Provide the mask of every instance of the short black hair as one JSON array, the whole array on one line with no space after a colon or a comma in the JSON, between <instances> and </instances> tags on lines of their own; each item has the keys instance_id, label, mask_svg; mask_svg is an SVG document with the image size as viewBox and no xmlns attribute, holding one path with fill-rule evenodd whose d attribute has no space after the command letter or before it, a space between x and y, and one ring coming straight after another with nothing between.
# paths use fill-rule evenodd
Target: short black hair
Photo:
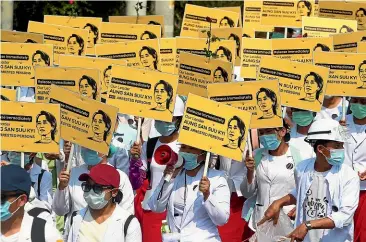
<instances>
[{"instance_id":1,"label":"short black hair","mask_svg":"<svg viewBox=\"0 0 366 242\"><path fill-rule=\"evenodd\" d=\"M112 200L113 203L117 203L118 204L122 201L123 197L123 194L121 190L118 190L116 197L115 196Z\"/></svg>"},{"instance_id":2,"label":"short black hair","mask_svg":"<svg viewBox=\"0 0 366 242\"><path fill-rule=\"evenodd\" d=\"M314 151L315 153L317 152L317 148L319 145L323 145L324 146L328 143L332 141L328 140L316 140L313 146Z\"/></svg>"}]
</instances>

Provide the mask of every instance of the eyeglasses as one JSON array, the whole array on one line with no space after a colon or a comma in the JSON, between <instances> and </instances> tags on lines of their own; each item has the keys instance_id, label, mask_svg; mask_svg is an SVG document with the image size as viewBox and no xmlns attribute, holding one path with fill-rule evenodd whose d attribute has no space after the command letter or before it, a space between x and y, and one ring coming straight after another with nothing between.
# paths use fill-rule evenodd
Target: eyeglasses
<instances>
[{"instance_id":1,"label":"eyeglasses","mask_svg":"<svg viewBox=\"0 0 366 242\"><path fill-rule=\"evenodd\" d=\"M23 195L23 193L7 194L5 194L1 193L1 199L0 203L3 204L9 199L7 198L16 197L22 195Z\"/></svg>"},{"instance_id":2,"label":"eyeglasses","mask_svg":"<svg viewBox=\"0 0 366 242\"><path fill-rule=\"evenodd\" d=\"M110 186L104 186L97 184L92 185L86 182L84 182L81 184L82 190L85 192L89 192L92 188L93 190L96 194L100 194L102 193L104 189L111 189L114 187Z\"/></svg>"}]
</instances>

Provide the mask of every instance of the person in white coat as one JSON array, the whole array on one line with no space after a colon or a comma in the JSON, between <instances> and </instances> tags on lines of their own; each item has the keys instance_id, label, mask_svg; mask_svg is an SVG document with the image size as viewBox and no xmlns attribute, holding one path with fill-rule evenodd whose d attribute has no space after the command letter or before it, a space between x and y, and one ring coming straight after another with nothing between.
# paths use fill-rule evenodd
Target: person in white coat
<instances>
[{"instance_id":1,"label":"person in white coat","mask_svg":"<svg viewBox=\"0 0 366 242\"><path fill-rule=\"evenodd\" d=\"M315 120L322 119L330 119L338 121L340 121L342 117L342 97L336 96L325 96L324 98L323 105L320 112L318 112L315 118ZM345 104L346 106L346 110L348 109L348 105L349 103L347 100Z\"/></svg>"},{"instance_id":2,"label":"person in white coat","mask_svg":"<svg viewBox=\"0 0 366 242\"><path fill-rule=\"evenodd\" d=\"M353 242L353 230L354 228L353 217L357 207L359 199L359 192L360 182L357 174L350 166L343 164L345 155L343 146L345 139L342 129L337 121L328 119L322 119L314 122L311 126L308 133L307 140L312 144L316 153L316 157L302 161L296 168L295 172L296 188L290 193L272 203L265 213L263 219L259 222L258 226L269 220L273 220L275 225L277 223L281 207L296 204L296 216L295 225L296 229L287 236L293 241L316 242L332 242L336 241L349 242Z\"/></svg>"},{"instance_id":3,"label":"person in white coat","mask_svg":"<svg viewBox=\"0 0 366 242\"><path fill-rule=\"evenodd\" d=\"M351 166L358 174L360 181L360 195L359 204L354 217L355 226L355 230L354 241L359 242L366 241L366 219L365 221L366 213L366 97L352 97L350 101L350 109L352 114L346 116L345 124L350 135L350 136L344 144L345 148L345 163Z\"/></svg>"},{"instance_id":4,"label":"person in white coat","mask_svg":"<svg viewBox=\"0 0 366 242\"><path fill-rule=\"evenodd\" d=\"M87 204L86 208L81 209L73 219L68 237L67 242L142 242L140 226L136 218L129 212L117 205L122 199L122 192L119 190L120 178L119 172L113 167L107 164L99 164L90 169L90 173L81 174L78 179L82 184L83 196Z\"/></svg>"},{"instance_id":5,"label":"person in white coat","mask_svg":"<svg viewBox=\"0 0 366 242\"><path fill-rule=\"evenodd\" d=\"M53 201L52 208L58 216L62 216L66 215L64 238L67 239L68 233L67 229L71 221L71 218L75 215L77 211L83 208L87 205L83 195L81 183L78 179L81 174L89 172L92 167L100 163L107 163L106 157L86 148L82 148L81 153L86 164L72 168L70 172L63 170L60 174L59 179L60 181L58 187L55 192ZM123 194L122 202L118 205L134 214L133 200L134 196L132 188L128 178L124 172L117 170L120 175L120 189Z\"/></svg>"},{"instance_id":6,"label":"person in white coat","mask_svg":"<svg viewBox=\"0 0 366 242\"><path fill-rule=\"evenodd\" d=\"M199 149L182 144L179 154L184 160L183 169L177 168L175 171L173 166L167 166L164 173L172 175L172 179L166 183L164 176L160 181L152 196L149 200L149 205L152 211L159 212L167 211L167 216L168 224L175 240L183 242L193 241L208 242L212 242L221 241L218 231L217 226L222 226L227 222L230 214L230 191L228 187L224 172L211 169L208 170L207 177L203 177L204 167L206 152Z\"/></svg>"}]
</instances>

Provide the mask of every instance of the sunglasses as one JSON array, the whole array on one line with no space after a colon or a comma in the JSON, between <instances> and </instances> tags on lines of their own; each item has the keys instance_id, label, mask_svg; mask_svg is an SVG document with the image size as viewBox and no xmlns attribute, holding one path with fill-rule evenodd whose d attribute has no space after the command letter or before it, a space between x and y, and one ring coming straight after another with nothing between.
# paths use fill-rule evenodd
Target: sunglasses
<instances>
[{"instance_id":1,"label":"sunglasses","mask_svg":"<svg viewBox=\"0 0 366 242\"><path fill-rule=\"evenodd\" d=\"M102 194L103 190L106 189L113 189L113 187L111 186L104 186L97 184L92 185L87 182L83 182L81 185L82 189L84 192L89 192L92 188L93 190L96 194Z\"/></svg>"},{"instance_id":2,"label":"sunglasses","mask_svg":"<svg viewBox=\"0 0 366 242\"><path fill-rule=\"evenodd\" d=\"M1 199L0 203L3 204L9 199L7 198L16 197L17 197L24 194L24 193L7 194L5 194L1 193L3 194L1 194Z\"/></svg>"}]
</instances>

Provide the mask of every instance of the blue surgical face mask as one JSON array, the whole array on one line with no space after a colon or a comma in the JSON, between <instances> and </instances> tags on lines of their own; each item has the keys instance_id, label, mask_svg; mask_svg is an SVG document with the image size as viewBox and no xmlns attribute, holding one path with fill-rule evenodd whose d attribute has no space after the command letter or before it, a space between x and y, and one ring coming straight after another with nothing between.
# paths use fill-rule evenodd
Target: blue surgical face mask
<instances>
[{"instance_id":1,"label":"blue surgical face mask","mask_svg":"<svg viewBox=\"0 0 366 242\"><path fill-rule=\"evenodd\" d=\"M310 125L314 119L313 112L309 111L296 111L292 113L292 120L298 125L304 127Z\"/></svg>"},{"instance_id":2,"label":"blue surgical face mask","mask_svg":"<svg viewBox=\"0 0 366 242\"><path fill-rule=\"evenodd\" d=\"M1 220L2 222L7 220L11 218L13 215L14 214L18 211L20 207L18 207L18 209L12 213L9 210L10 205L14 203L19 197L18 198L14 200L14 201L10 203L11 202L7 201L3 204L0 205L0 212Z\"/></svg>"},{"instance_id":3,"label":"blue surgical face mask","mask_svg":"<svg viewBox=\"0 0 366 242\"><path fill-rule=\"evenodd\" d=\"M98 152L82 147L81 150L81 155L85 163L90 166L94 166L98 164L102 161L103 158L98 156Z\"/></svg>"},{"instance_id":4,"label":"blue surgical face mask","mask_svg":"<svg viewBox=\"0 0 366 242\"><path fill-rule=\"evenodd\" d=\"M174 132L176 129L176 123L174 122L169 122L157 121L156 119L155 123L155 127L158 132L163 136L169 136L174 133Z\"/></svg>"},{"instance_id":5,"label":"blue surgical face mask","mask_svg":"<svg viewBox=\"0 0 366 242\"><path fill-rule=\"evenodd\" d=\"M356 118L358 119L362 119L366 117L366 105L361 104L357 103L351 103L350 106L350 110L352 111L352 115Z\"/></svg>"},{"instance_id":6,"label":"blue surgical face mask","mask_svg":"<svg viewBox=\"0 0 366 242\"><path fill-rule=\"evenodd\" d=\"M107 157L110 158L111 157L117 152L118 148L114 145L111 143L109 147L109 152Z\"/></svg>"},{"instance_id":7,"label":"blue surgical face mask","mask_svg":"<svg viewBox=\"0 0 366 242\"><path fill-rule=\"evenodd\" d=\"M325 156L326 159L329 164L335 166L343 164L345 157L345 150L343 149L332 149L330 150L326 148L330 153L330 156L332 157L329 158Z\"/></svg>"},{"instance_id":8,"label":"blue surgical face mask","mask_svg":"<svg viewBox=\"0 0 366 242\"><path fill-rule=\"evenodd\" d=\"M184 160L184 168L187 170L192 170L196 168L201 164L199 163L198 163L197 159L199 155L191 153L183 152L179 152L179 156L181 156Z\"/></svg>"},{"instance_id":9,"label":"blue surgical face mask","mask_svg":"<svg viewBox=\"0 0 366 242\"><path fill-rule=\"evenodd\" d=\"M263 146L265 149L270 150L276 150L279 146L281 143L280 139L279 141L276 134L270 134L268 135L263 135L259 136L260 142Z\"/></svg>"},{"instance_id":10,"label":"blue surgical face mask","mask_svg":"<svg viewBox=\"0 0 366 242\"><path fill-rule=\"evenodd\" d=\"M92 188L89 192L84 192L83 196L89 207L93 209L98 210L104 208L107 204L109 200L105 200L105 195L107 191L104 191L100 194L96 194ZM111 190L107 192L111 192L113 190ZM112 199L112 198L113 197L109 198Z\"/></svg>"}]
</instances>

